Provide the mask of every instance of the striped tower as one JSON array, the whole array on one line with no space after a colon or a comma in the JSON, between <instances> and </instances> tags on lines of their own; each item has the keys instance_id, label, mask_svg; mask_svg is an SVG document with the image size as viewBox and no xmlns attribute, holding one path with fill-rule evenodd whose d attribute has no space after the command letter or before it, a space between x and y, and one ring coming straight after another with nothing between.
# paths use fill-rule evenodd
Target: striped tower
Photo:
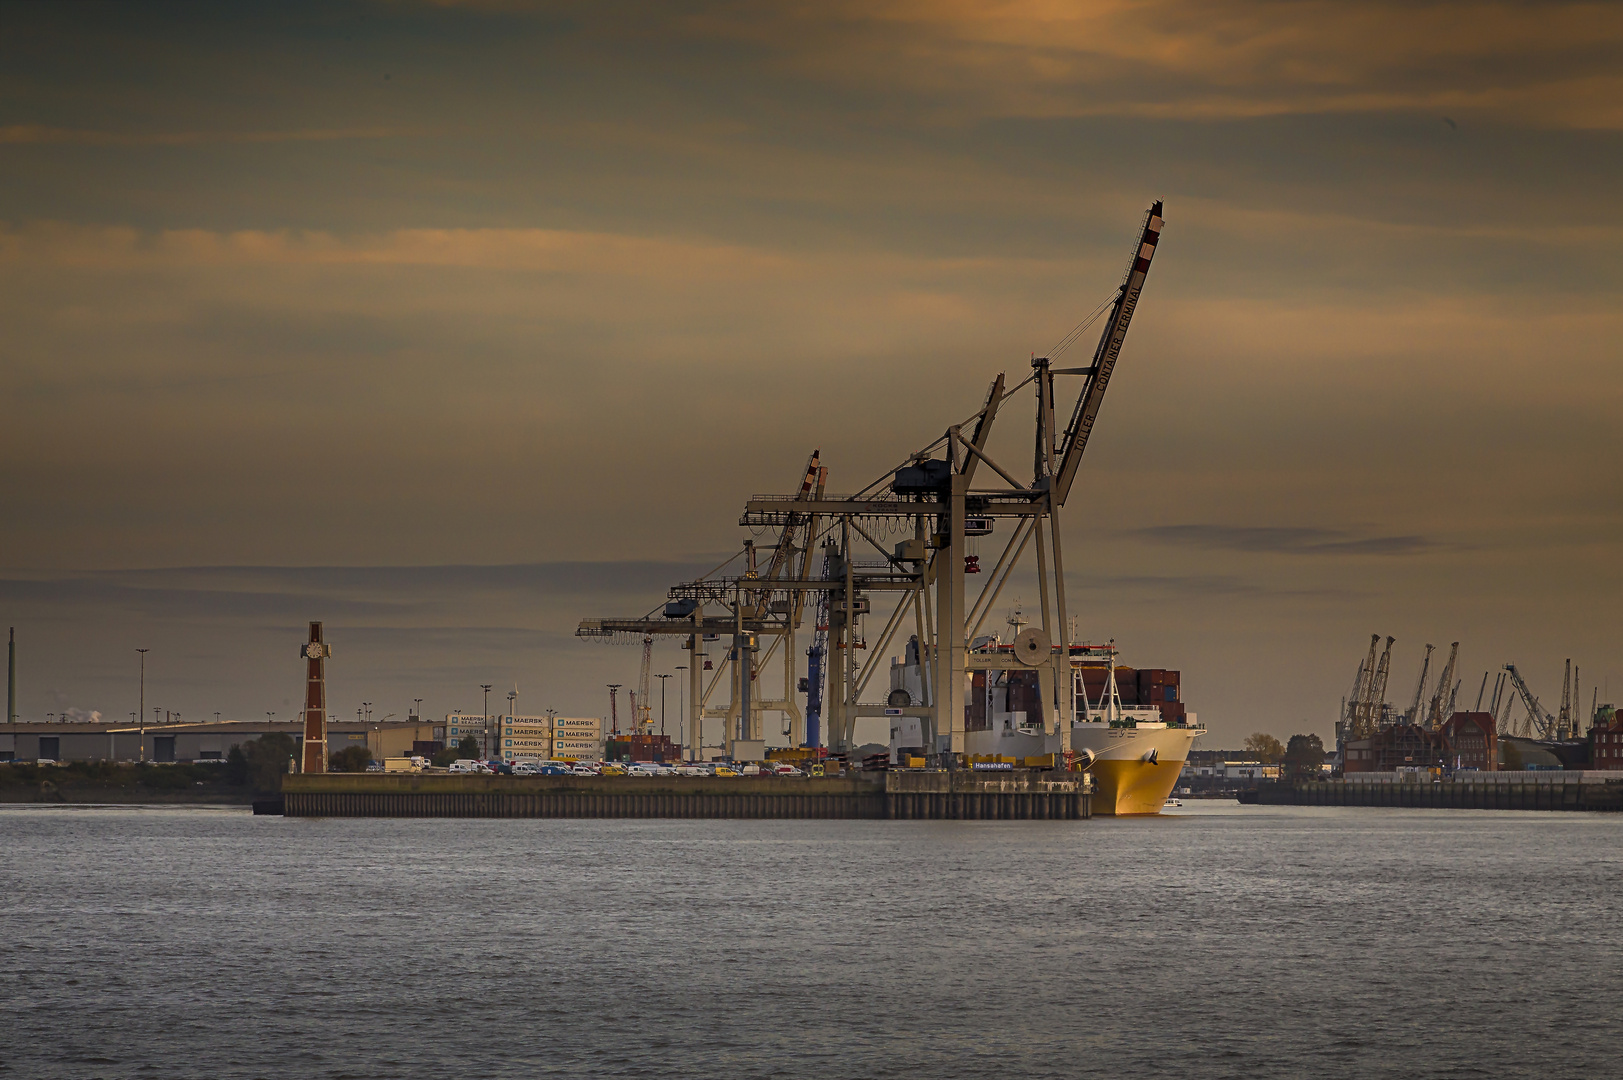
<instances>
[{"instance_id":1,"label":"striped tower","mask_svg":"<svg viewBox=\"0 0 1623 1080\"><path fill-rule=\"evenodd\" d=\"M300 653L307 663L307 690L304 711L304 730L301 771L308 773L325 773L327 769L327 728L324 668L325 659L331 655L330 645L324 644L322 622L312 621L309 625L309 640Z\"/></svg>"}]
</instances>

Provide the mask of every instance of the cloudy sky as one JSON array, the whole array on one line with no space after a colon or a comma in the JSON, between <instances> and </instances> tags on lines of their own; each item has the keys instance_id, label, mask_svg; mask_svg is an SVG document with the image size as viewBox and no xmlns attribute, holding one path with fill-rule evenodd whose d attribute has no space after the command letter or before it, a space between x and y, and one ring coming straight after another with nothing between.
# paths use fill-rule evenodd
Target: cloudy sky
<instances>
[{"instance_id":1,"label":"cloudy sky","mask_svg":"<svg viewBox=\"0 0 1623 1080\"><path fill-rule=\"evenodd\" d=\"M640 613L741 542L737 515L750 492L792 490L808 451L820 446L833 490L853 490L975 408L998 370L1017 378L1116 286L1145 206L1164 198L1168 227L1066 517L1071 596L1084 637L1117 639L1129 663L1182 669L1187 699L1224 746L1255 730L1326 734L1372 632L1397 636L1392 698L1407 702L1425 643L1459 642L1466 700L1488 667L1514 660L1553 708L1567 657L1613 701L1623 697L1623 204L1623 16L1613 5L1482 3L868 3L844 5L620 4L4 5L0 23L0 619L19 630L19 712L124 715L136 708L136 647L149 647L147 702L198 719L296 712L304 621L327 621L335 712L479 709L479 682L518 688L520 711L605 712L604 682L633 682L638 651L575 641L579 617Z\"/></svg>"}]
</instances>

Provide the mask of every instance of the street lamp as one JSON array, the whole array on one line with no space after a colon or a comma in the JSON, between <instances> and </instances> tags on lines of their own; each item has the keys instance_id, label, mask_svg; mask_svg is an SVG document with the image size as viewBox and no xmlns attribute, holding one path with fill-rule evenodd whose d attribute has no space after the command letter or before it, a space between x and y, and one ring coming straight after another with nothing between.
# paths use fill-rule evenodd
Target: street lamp
<instances>
[{"instance_id":1,"label":"street lamp","mask_svg":"<svg viewBox=\"0 0 1623 1080\"><path fill-rule=\"evenodd\" d=\"M516 687L506 695L509 703L509 709L508 720L512 721L516 711L515 701L517 696Z\"/></svg>"},{"instance_id":2,"label":"street lamp","mask_svg":"<svg viewBox=\"0 0 1623 1080\"><path fill-rule=\"evenodd\" d=\"M140 654L140 698L139 711L140 721L138 725L140 729L139 735L140 741L138 759L144 762L144 664L145 654L150 650L146 648L139 648L135 650Z\"/></svg>"},{"instance_id":3,"label":"street lamp","mask_svg":"<svg viewBox=\"0 0 1623 1080\"><path fill-rule=\"evenodd\" d=\"M685 698L686 694L685 685L686 676L684 675L679 678L679 740L684 747L686 743L685 732ZM677 665L674 670L685 673L688 669L687 665Z\"/></svg>"},{"instance_id":4,"label":"street lamp","mask_svg":"<svg viewBox=\"0 0 1623 1080\"><path fill-rule=\"evenodd\" d=\"M489 742L489 728L488 695L491 689L491 684L480 684L484 694L484 708L483 727L484 745L483 749L485 759L490 761Z\"/></svg>"},{"instance_id":5,"label":"street lamp","mask_svg":"<svg viewBox=\"0 0 1623 1080\"><path fill-rule=\"evenodd\" d=\"M365 711L365 714L364 718L365 722L370 723L370 711L372 703L370 702L363 702L363 707Z\"/></svg>"},{"instance_id":6,"label":"street lamp","mask_svg":"<svg viewBox=\"0 0 1623 1080\"><path fill-rule=\"evenodd\" d=\"M423 699L419 698L414 698L414 703L416 707L415 716L420 723L422 717L421 710L421 703Z\"/></svg>"},{"instance_id":7,"label":"street lamp","mask_svg":"<svg viewBox=\"0 0 1623 1080\"><path fill-rule=\"evenodd\" d=\"M661 734L663 738L666 734L665 721L665 711L666 697L665 693L666 685L666 680L672 677L670 674L657 674L655 677L661 680Z\"/></svg>"}]
</instances>

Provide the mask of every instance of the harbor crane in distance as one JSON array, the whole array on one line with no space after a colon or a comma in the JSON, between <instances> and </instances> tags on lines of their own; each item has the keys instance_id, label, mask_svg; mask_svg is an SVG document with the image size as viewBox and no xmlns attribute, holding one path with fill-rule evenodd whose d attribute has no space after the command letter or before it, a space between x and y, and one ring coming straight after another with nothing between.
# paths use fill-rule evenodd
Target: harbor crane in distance
<instances>
[{"instance_id":1,"label":"harbor crane in distance","mask_svg":"<svg viewBox=\"0 0 1623 1080\"><path fill-rule=\"evenodd\" d=\"M652 636L644 634L642 641L642 648L638 687L632 694L633 700L633 733L638 736L648 736L652 731L653 725L651 703L651 665L653 641Z\"/></svg>"},{"instance_id":2,"label":"harbor crane in distance","mask_svg":"<svg viewBox=\"0 0 1623 1080\"><path fill-rule=\"evenodd\" d=\"M1425 655L1411 706L1406 715L1407 723L1424 727L1425 719L1420 712L1421 705L1424 698L1429 676L1431 655L1436 647L1428 642L1425 646Z\"/></svg>"},{"instance_id":3,"label":"harbor crane in distance","mask_svg":"<svg viewBox=\"0 0 1623 1080\"><path fill-rule=\"evenodd\" d=\"M1425 727L1435 731L1444 724L1453 713L1459 687L1454 678L1460 642L1452 642L1450 655L1430 700Z\"/></svg>"},{"instance_id":4,"label":"harbor crane in distance","mask_svg":"<svg viewBox=\"0 0 1623 1080\"><path fill-rule=\"evenodd\" d=\"M1384 711L1386 689L1389 681L1391 653L1395 638L1389 635L1378 662L1375 658L1380 635L1376 634L1372 638L1369 654L1363 665L1368 674L1361 682L1361 695L1352 708L1347 738L1360 739L1372 737L1379 725Z\"/></svg>"},{"instance_id":5,"label":"harbor crane in distance","mask_svg":"<svg viewBox=\"0 0 1623 1080\"><path fill-rule=\"evenodd\" d=\"M1522 701L1528 715L1524 717L1519 727L1521 736L1548 739L1556 738L1558 729L1558 719L1547 712L1530 689L1514 664L1506 663L1504 670Z\"/></svg>"},{"instance_id":6,"label":"harbor crane in distance","mask_svg":"<svg viewBox=\"0 0 1623 1080\"><path fill-rule=\"evenodd\" d=\"M1350 693L1344 704L1344 731L1348 739L1367 737L1362 733L1364 703L1369 690L1373 683L1380 634L1372 634L1367 658L1361 661Z\"/></svg>"},{"instance_id":7,"label":"harbor crane in distance","mask_svg":"<svg viewBox=\"0 0 1623 1080\"><path fill-rule=\"evenodd\" d=\"M1572 669L1571 659L1566 659L1566 668L1564 672L1561 703L1557 718L1557 738L1567 738L1573 732Z\"/></svg>"}]
</instances>

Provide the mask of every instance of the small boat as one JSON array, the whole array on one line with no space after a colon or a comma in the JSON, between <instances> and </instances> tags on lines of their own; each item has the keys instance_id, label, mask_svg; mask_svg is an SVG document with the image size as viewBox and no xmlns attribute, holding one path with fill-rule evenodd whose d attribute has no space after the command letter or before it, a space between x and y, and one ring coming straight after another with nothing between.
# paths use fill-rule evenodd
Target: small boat
<instances>
[{"instance_id":1,"label":"small boat","mask_svg":"<svg viewBox=\"0 0 1623 1080\"><path fill-rule=\"evenodd\" d=\"M1175 797L1168 797L1163 804L1163 809L1170 808L1180 808L1184 805L1182 801Z\"/></svg>"}]
</instances>

